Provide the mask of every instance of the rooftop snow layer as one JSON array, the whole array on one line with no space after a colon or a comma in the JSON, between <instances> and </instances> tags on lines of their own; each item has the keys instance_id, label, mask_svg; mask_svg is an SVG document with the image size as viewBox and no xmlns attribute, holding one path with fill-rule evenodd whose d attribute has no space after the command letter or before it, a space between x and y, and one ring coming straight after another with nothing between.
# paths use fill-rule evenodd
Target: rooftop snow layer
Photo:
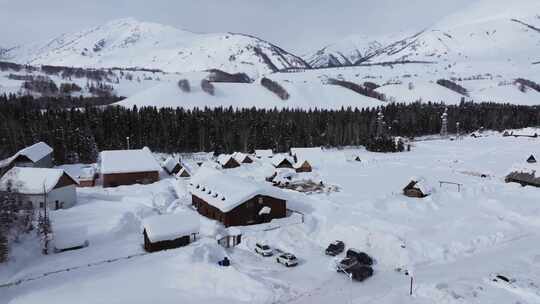
<instances>
[{"instance_id":1,"label":"rooftop snow layer","mask_svg":"<svg viewBox=\"0 0 540 304\"><path fill-rule=\"evenodd\" d=\"M45 192L48 193L57 185L61 177L65 174L68 175L64 170L60 169L39 168L23 167L14 167L7 172L0 180L0 191L6 191L10 182L11 182L11 188L16 192L23 194L41 194ZM78 183L74 179L70 177L74 183Z\"/></svg>"},{"instance_id":2,"label":"rooftop snow layer","mask_svg":"<svg viewBox=\"0 0 540 304\"><path fill-rule=\"evenodd\" d=\"M166 158L168 159L164 162L163 166L168 172L172 172L176 166L178 163L179 165L179 159L176 157L170 156L172 157Z\"/></svg>"},{"instance_id":3,"label":"rooftop snow layer","mask_svg":"<svg viewBox=\"0 0 540 304\"><path fill-rule=\"evenodd\" d=\"M225 213L230 211L237 207L246 201L258 195L264 195L286 200L284 192L265 183L260 182L256 182L247 178L223 174L213 170L214 173L209 172L208 174L196 175L192 180L190 187L190 192Z\"/></svg>"},{"instance_id":4,"label":"rooftop snow layer","mask_svg":"<svg viewBox=\"0 0 540 304\"><path fill-rule=\"evenodd\" d=\"M54 236L54 247L59 250L73 248L86 245L88 241L87 238L88 232L87 227L81 226L77 227L67 227L64 229L55 229Z\"/></svg>"},{"instance_id":5,"label":"rooftop snow layer","mask_svg":"<svg viewBox=\"0 0 540 304\"><path fill-rule=\"evenodd\" d=\"M125 150L103 151L100 154L100 166L102 174L129 173L136 172L145 172L160 171L160 167L151 153L148 149L142 149L140 150Z\"/></svg>"},{"instance_id":6,"label":"rooftop snow layer","mask_svg":"<svg viewBox=\"0 0 540 304\"><path fill-rule=\"evenodd\" d=\"M197 215L186 212L171 214L154 216L144 219L142 224L150 241L157 242L176 239L180 237L187 236L199 232L200 223Z\"/></svg>"},{"instance_id":7,"label":"rooftop snow layer","mask_svg":"<svg viewBox=\"0 0 540 304\"><path fill-rule=\"evenodd\" d=\"M255 154L257 157L264 158L271 158L273 155L273 153L271 149L267 149L265 150L255 150Z\"/></svg>"},{"instance_id":8,"label":"rooftop snow layer","mask_svg":"<svg viewBox=\"0 0 540 304\"><path fill-rule=\"evenodd\" d=\"M39 142L31 146L25 148L16 153L15 157L21 155L25 156L31 160L32 162L36 162L53 152L53 150L50 146L43 142Z\"/></svg>"}]
</instances>

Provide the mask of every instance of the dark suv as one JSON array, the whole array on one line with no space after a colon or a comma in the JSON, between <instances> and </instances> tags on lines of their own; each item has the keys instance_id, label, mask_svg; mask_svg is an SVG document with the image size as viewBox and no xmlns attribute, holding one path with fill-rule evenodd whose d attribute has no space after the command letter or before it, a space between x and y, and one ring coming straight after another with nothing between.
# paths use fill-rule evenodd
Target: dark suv
<instances>
[{"instance_id":1,"label":"dark suv","mask_svg":"<svg viewBox=\"0 0 540 304\"><path fill-rule=\"evenodd\" d=\"M343 252L345 248L345 244L341 241L337 240L338 241L335 241L328 246L325 252L326 255L335 256L336 256Z\"/></svg>"},{"instance_id":2,"label":"dark suv","mask_svg":"<svg viewBox=\"0 0 540 304\"><path fill-rule=\"evenodd\" d=\"M367 254L356 249L350 248L346 253L346 257L349 258L355 259L359 264L368 266L372 266L373 264L373 259L368 255Z\"/></svg>"}]
</instances>

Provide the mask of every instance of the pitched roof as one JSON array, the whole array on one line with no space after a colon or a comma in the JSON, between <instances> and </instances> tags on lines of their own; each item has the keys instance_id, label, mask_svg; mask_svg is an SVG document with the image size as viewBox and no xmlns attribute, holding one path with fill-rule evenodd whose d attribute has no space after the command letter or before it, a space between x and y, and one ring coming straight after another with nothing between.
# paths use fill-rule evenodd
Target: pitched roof
<instances>
[{"instance_id":1,"label":"pitched roof","mask_svg":"<svg viewBox=\"0 0 540 304\"><path fill-rule=\"evenodd\" d=\"M14 167L7 172L0 180L0 191L6 191L10 183L13 191L18 193L31 195L36 194L42 194L44 191L48 193L55 188L63 175L65 175L73 181L73 184L78 184L76 180L70 176L62 169L39 168L27 167Z\"/></svg>"},{"instance_id":2,"label":"pitched roof","mask_svg":"<svg viewBox=\"0 0 540 304\"><path fill-rule=\"evenodd\" d=\"M305 164L303 163L307 163L308 166L312 166L311 165L309 162L309 161L302 159L298 159L298 161L292 166L296 169L300 168Z\"/></svg>"},{"instance_id":3,"label":"pitched roof","mask_svg":"<svg viewBox=\"0 0 540 304\"><path fill-rule=\"evenodd\" d=\"M275 166L277 166L282 163L282 162L286 160L287 161L292 165L293 163L293 161L287 157L283 155L279 154L279 155L274 156L272 160L272 164Z\"/></svg>"},{"instance_id":4,"label":"pitched roof","mask_svg":"<svg viewBox=\"0 0 540 304\"><path fill-rule=\"evenodd\" d=\"M100 152L100 172L103 174L125 173L140 172L147 172L160 171L160 167L148 148L140 150L122 150L104 151Z\"/></svg>"},{"instance_id":5,"label":"pitched roof","mask_svg":"<svg viewBox=\"0 0 540 304\"><path fill-rule=\"evenodd\" d=\"M237 162L239 162L232 156L234 155L228 154L222 154L218 156L217 162L222 166L228 163L231 159Z\"/></svg>"},{"instance_id":6,"label":"pitched roof","mask_svg":"<svg viewBox=\"0 0 540 304\"><path fill-rule=\"evenodd\" d=\"M147 235L151 242L156 242L176 239L180 237L187 236L199 232L200 224L198 215L186 212L154 216L143 219L142 225L145 230Z\"/></svg>"},{"instance_id":7,"label":"pitched roof","mask_svg":"<svg viewBox=\"0 0 540 304\"><path fill-rule=\"evenodd\" d=\"M19 156L20 155L25 156L33 162L36 162L40 160L53 152L53 150L50 146L43 142L39 142L35 144L25 148L16 153L15 157Z\"/></svg>"},{"instance_id":8,"label":"pitched roof","mask_svg":"<svg viewBox=\"0 0 540 304\"><path fill-rule=\"evenodd\" d=\"M177 165L180 164L178 157L169 156L167 159L163 164L163 166L168 172L172 172Z\"/></svg>"},{"instance_id":9,"label":"pitched roof","mask_svg":"<svg viewBox=\"0 0 540 304\"><path fill-rule=\"evenodd\" d=\"M247 154L240 152L236 152L232 154L232 155L235 160L240 163L243 163L246 158L250 158L251 157Z\"/></svg>"},{"instance_id":10,"label":"pitched roof","mask_svg":"<svg viewBox=\"0 0 540 304\"><path fill-rule=\"evenodd\" d=\"M265 195L286 200L286 196L283 191L268 184L261 182L257 182L250 179L221 173L215 170L202 169L198 172L204 172L193 177L190 186L191 193L204 200L208 203L225 213L230 211L252 198L258 195Z\"/></svg>"}]
</instances>

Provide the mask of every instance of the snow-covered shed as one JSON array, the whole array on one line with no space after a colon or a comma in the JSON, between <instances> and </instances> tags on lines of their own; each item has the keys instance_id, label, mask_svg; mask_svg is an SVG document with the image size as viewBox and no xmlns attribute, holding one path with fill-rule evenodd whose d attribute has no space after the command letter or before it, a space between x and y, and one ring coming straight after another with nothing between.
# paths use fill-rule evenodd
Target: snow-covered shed
<instances>
[{"instance_id":1,"label":"snow-covered shed","mask_svg":"<svg viewBox=\"0 0 540 304\"><path fill-rule=\"evenodd\" d=\"M241 164L244 163L253 163L253 159L247 154L240 152L237 152L233 153L233 156L236 161Z\"/></svg>"},{"instance_id":2,"label":"snow-covered shed","mask_svg":"<svg viewBox=\"0 0 540 304\"><path fill-rule=\"evenodd\" d=\"M422 198L429 196L432 192L432 188L426 180L427 179L421 178L415 178L413 177L409 183L403 190L403 194L409 197Z\"/></svg>"},{"instance_id":3,"label":"snow-covered shed","mask_svg":"<svg viewBox=\"0 0 540 304\"><path fill-rule=\"evenodd\" d=\"M160 215L150 217L143 220L143 227L144 247L146 251L153 252L161 250L177 248L183 246L185 246L196 240L200 227L198 215L186 212L181 213Z\"/></svg>"},{"instance_id":4,"label":"snow-covered shed","mask_svg":"<svg viewBox=\"0 0 540 304\"><path fill-rule=\"evenodd\" d=\"M310 163L306 160L299 159L294 165L294 168L297 173L308 172L312 172L312 167Z\"/></svg>"},{"instance_id":5,"label":"snow-covered shed","mask_svg":"<svg viewBox=\"0 0 540 304\"><path fill-rule=\"evenodd\" d=\"M255 157L261 159L268 158L272 158L273 156L273 151L270 149L256 149L255 152Z\"/></svg>"},{"instance_id":6,"label":"snow-covered shed","mask_svg":"<svg viewBox=\"0 0 540 304\"><path fill-rule=\"evenodd\" d=\"M219 245L223 246L225 248L231 248L236 246L240 244L242 239L242 231L239 229L235 227L230 227L225 229L221 232L216 235L216 239Z\"/></svg>"},{"instance_id":7,"label":"snow-covered shed","mask_svg":"<svg viewBox=\"0 0 540 304\"><path fill-rule=\"evenodd\" d=\"M272 165L277 168L287 168L294 169L293 167L293 163L289 158L284 156L285 155L277 155L273 157L272 161Z\"/></svg>"},{"instance_id":8,"label":"snow-covered shed","mask_svg":"<svg viewBox=\"0 0 540 304\"><path fill-rule=\"evenodd\" d=\"M38 168L20 167L12 167L0 180L0 191L6 191L10 190L18 194L22 203L31 203L36 208L44 208L46 202L48 209L59 209L72 207L76 202L76 187L78 183L74 178L69 175L62 169Z\"/></svg>"},{"instance_id":9,"label":"snow-covered shed","mask_svg":"<svg viewBox=\"0 0 540 304\"><path fill-rule=\"evenodd\" d=\"M54 252L57 253L68 251L81 249L89 246L89 242L87 238L88 234L87 227L82 226L80 227L55 227L53 236Z\"/></svg>"},{"instance_id":10,"label":"snow-covered shed","mask_svg":"<svg viewBox=\"0 0 540 304\"><path fill-rule=\"evenodd\" d=\"M166 172L171 175L174 175L178 173L182 168L182 166L178 157L171 156L167 158L163 164L163 167Z\"/></svg>"},{"instance_id":11,"label":"snow-covered shed","mask_svg":"<svg viewBox=\"0 0 540 304\"><path fill-rule=\"evenodd\" d=\"M217 161L221 166L223 169L227 169L239 167L240 165L240 163L232 156L234 155L225 154L221 154L220 156L219 154Z\"/></svg>"},{"instance_id":12,"label":"snow-covered shed","mask_svg":"<svg viewBox=\"0 0 540 304\"><path fill-rule=\"evenodd\" d=\"M267 222L275 218L282 218L286 216L286 198L283 191L263 182L257 182L250 179L236 176L228 175L217 172L212 174L197 174L192 180L190 184L190 191L192 195L192 204L198 211L202 215L221 222L227 227L232 226L242 226ZM265 208L270 211L261 214L260 211Z\"/></svg>"},{"instance_id":13,"label":"snow-covered shed","mask_svg":"<svg viewBox=\"0 0 540 304\"><path fill-rule=\"evenodd\" d=\"M199 167L197 164L186 160L185 160L181 162L182 169L176 174L176 177L181 178L188 178L192 176L198 171Z\"/></svg>"},{"instance_id":14,"label":"snow-covered shed","mask_svg":"<svg viewBox=\"0 0 540 304\"><path fill-rule=\"evenodd\" d=\"M94 165L88 165L81 168L78 176L77 176L79 184L79 187L93 187L95 186L96 174L96 169Z\"/></svg>"},{"instance_id":15,"label":"snow-covered shed","mask_svg":"<svg viewBox=\"0 0 540 304\"><path fill-rule=\"evenodd\" d=\"M102 181L103 187L114 187L122 185L145 184L153 183L159 181L159 172L161 168L149 149L144 148L139 150L124 150L102 151L99 156L99 169Z\"/></svg>"}]
</instances>

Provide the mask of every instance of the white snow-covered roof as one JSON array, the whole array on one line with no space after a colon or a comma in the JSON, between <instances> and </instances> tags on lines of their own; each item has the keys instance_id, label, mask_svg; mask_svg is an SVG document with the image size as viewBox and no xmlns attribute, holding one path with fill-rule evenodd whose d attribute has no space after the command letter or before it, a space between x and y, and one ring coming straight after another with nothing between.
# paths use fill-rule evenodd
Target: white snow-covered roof
<instances>
[{"instance_id":1,"label":"white snow-covered roof","mask_svg":"<svg viewBox=\"0 0 540 304\"><path fill-rule=\"evenodd\" d=\"M70 176L62 169L39 168L27 167L14 167L7 172L0 180L0 191L5 191L10 183L13 191L23 194L41 194L44 192L49 193L58 183L61 177L65 174L73 180L74 184L78 182Z\"/></svg>"},{"instance_id":2,"label":"white snow-covered roof","mask_svg":"<svg viewBox=\"0 0 540 304\"><path fill-rule=\"evenodd\" d=\"M302 159L297 159L299 160L295 163L293 165L294 168L296 169L300 168L306 161L309 165L311 165L309 161Z\"/></svg>"},{"instance_id":3,"label":"white snow-covered roof","mask_svg":"<svg viewBox=\"0 0 540 304\"><path fill-rule=\"evenodd\" d=\"M176 239L180 237L187 236L199 232L200 224L198 216L192 213L183 212L181 213L161 215L149 217L144 219L142 224L144 229L146 230L147 235L151 242L156 242Z\"/></svg>"},{"instance_id":4,"label":"white snow-covered roof","mask_svg":"<svg viewBox=\"0 0 540 304\"><path fill-rule=\"evenodd\" d=\"M176 157L171 156L166 159L167 160L163 163L163 167L169 172L172 172L176 166L176 165L180 163L178 158Z\"/></svg>"},{"instance_id":5,"label":"white snow-covered roof","mask_svg":"<svg viewBox=\"0 0 540 304\"><path fill-rule=\"evenodd\" d=\"M288 160L292 165L293 163L293 162L290 158L285 156L281 154L277 155L272 158L272 164L275 166L277 166L285 160Z\"/></svg>"},{"instance_id":6,"label":"white snow-covered roof","mask_svg":"<svg viewBox=\"0 0 540 304\"><path fill-rule=\"evenodd\" d=\"M222 154L218 156L217 162L221 165L223 166L224 165L231 159L236 160L233 156L234 155L228 154Z\"/></svg>"},{"instance_id":7,"label":"white snow-covered roof","mask_svg":"<svg viewBox=\"0 0 540 304\"><path fill-rule=\"evenodd\" d=\"M432 193L433 192L433 188L431 185L425 178L421 177L412 177L411 180L416 182L417 183L413 186L416 188L420 190L424 195L428 195Z\"/></svg>"},{"instance_id":8,"label":"white snow-covered roof","mask_svg":"<svg viewBox=\"0 0 540 304\"><path fill-rule=\"evenodd\" d=\"M320 153L323 152L322 147L313 147L311 148L290 148L291 154L292 155L297 157L298 158L309 159L312 157L318 158L320 157Z\"/></svg>"},{"instance_id":9,"label":"white snow-covered roof","mask_svg":"<svg viewBox=\"0 0 540 304\"><path fill-rule=\"evenodd\" d=\"M124 150L102 151L100 154L100 172L103 174L125 173L138 172L143 172L160 171L160 167L156 160L148 149L142 149L140 150Z\"/></svg>"},{"instance_id":10,"label":"white snow-covered roof","mask_svg":"<svg viewBox=\"0 0 540 304\"><path fill-rule=\"evenodd\" d=\"M263 158L271 158L273 155L273 153L271 149L258 149L260 150L255 150L255 153L256 157Z\"/></svg>"},{"instance_id":11,"label":"white snow-covered roof","mask_svg":"<svg viewBox=\"0 0 540 304\"><path fill-rule=\"evenodd\" d=\"M50 146L43 142L39 142L31 146L25 148L16 153L14 157L16 157L20 155L25 156L33 162L37 162L54 151L53 150Z\"/></svg>"},{"instance_id":12,"label":"white snow-covered roof","mask_svg":"<svg viewBox=\"0 0 540 304\"><path fill-rule=\"evenodd\" d=\"M250 179L221 173L213 169L202 174L198 174L192 178L190 185L190 190L192 194L204 200L208 203L225 213L230 211L252 198L258 195L262 195L269 196L285 200L287 199L285 193L281 190L263 182L257 182Z\"/></svg>"},{"instance_id":13,"label":"white snow-covered roof","mask_svg":"<svg viewBox=\"0 0 540 304\"><path fill-rule=\"evenodd\" d=\"M250 157L249 155L241 152L236 152L231 156L239 163L245 162L244 161L245 159Z\"/></svg>"},{"instance_id":14,"label":"white snow-covered roof","mask_svg":"<svg viewBox=\"0 0 540 304\"><path fill-rule=\"evenodd\" d=\"M92 165L88 165L90 166L86 166L80 169L80 174L78 177L79 180L93 180L96 172L96 168Z\"/></svg>"},{"instance_id":15,"label":"white snow-covered roof","mask_svg":"<svg viewBox=\"0 0 540 304\"><path fill-rule=\"evenodd\" d=\"M87 227L83 226L78 227L61 227L64 229L58 229L58 227L55 227L54 238L54 247L61 250L63 249L67 249L82 246L88 245L87 232L88 232Z\"/></svg>"}]
</instances>

